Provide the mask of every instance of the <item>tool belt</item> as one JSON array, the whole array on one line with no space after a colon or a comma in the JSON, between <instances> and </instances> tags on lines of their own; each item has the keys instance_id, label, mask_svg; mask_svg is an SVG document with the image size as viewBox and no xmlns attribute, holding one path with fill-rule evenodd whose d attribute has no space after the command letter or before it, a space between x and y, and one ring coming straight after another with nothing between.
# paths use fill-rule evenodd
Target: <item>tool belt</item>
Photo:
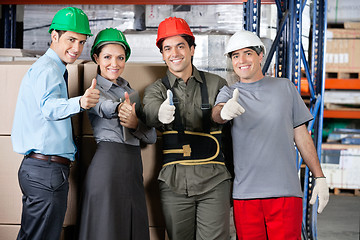
<instances>
[{"instance_id":1,"label":"tool belt","mask_svg":"<svg viewBox=\"0 0 360 240\"><path fill-rule=\"evenodd\" d=\"M163 133L163 160L164 164L163 167L172 164L192 165L209 164L220 164L225 165L224 160L223 154L221 150L221 131L217 131L208 133L185 131L183 133L176 131L167 131Z\"/></svg>"},{"instance_id":2,"label":"tool belt","mask_svg":"<svg viewBox=\"0 0 360 240\"><path fill-rule=\"evenodd\" d=\"M220 164L225 165L224 160L224 156L221 150L221 131L210 132L210 128L211 108L209 102L206 80L203 72L199 71L202 81L200 85L202 103L201 107L202 113L202 120L203 132L186 131L182 123L178 106L179 102L173 89L170 85L168 77L166 75L162 80L162 82L166 88L172 90L173 94L173 102L176 108L175 113L175 118L173 126L175 130L163 132L163 159L164 165L162 167L173 164L191 165L212 164Z\"/></svg>"}]
</instances>

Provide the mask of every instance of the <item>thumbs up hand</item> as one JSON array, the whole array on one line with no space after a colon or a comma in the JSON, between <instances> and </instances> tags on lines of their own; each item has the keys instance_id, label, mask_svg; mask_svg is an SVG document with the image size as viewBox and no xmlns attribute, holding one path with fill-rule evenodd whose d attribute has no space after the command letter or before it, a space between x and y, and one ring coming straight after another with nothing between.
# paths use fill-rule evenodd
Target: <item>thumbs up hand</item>
<instances>
[{"instance_id":1,"label":"thumbs up hand","mask_svg":"<svg viewBox=\"0 0 360 240\"><path fill-rule=\"evenodd\" d=\"M138 120L135 109L135 105L136 103L131 104L129 95L126 91L125 93L125 98L124 102L119 105L118 108L118 116L120 120L120 124L125 127L128 128L132 129L136 129L138 125Z\"/></svg>"},{"instance_id":2,"label":"thumbs up hand","mask_svg":"<svg viewBox=\"0 0 360 240\"><path fill-rule=\"evenodd\" d=\"M97 82L95 78L94 78L90 87L86 90L84 94L80 99L80 104L81 108L88 109L92 108L93 107L98 103L100 96L100 92L99 90L95 88Z\"/></svg>"},{"instance_id":3,"label":"thumbs up hand","mask_svg":"<svg viewBox=\"0 0 360 240\"><path fill-rule=\"evenodd\" d=\"M172 94L171 90L167 90L167 97L165 101L161 104L158 113L158 118L160 122L164 124L168 124L172 122L175 118L174 116L175 112L175 107L172 102L173 102L172 99L173 94Z\"/></svg>"},{"instance_id":4,"label":"thumbs up hand","mask_svg":"<svg viewBox=\"0 0 360 240\"><path fill-rule=\"evenodd\" d=\"M245 112L245 109L238 103L239 93L238 89L235 89L233 92L233 97L229 100L226 103L223 107L220 113L221 118L224 120L231 120L236 117L241 115L241 114Z\"/></svg>"}]
</instances>

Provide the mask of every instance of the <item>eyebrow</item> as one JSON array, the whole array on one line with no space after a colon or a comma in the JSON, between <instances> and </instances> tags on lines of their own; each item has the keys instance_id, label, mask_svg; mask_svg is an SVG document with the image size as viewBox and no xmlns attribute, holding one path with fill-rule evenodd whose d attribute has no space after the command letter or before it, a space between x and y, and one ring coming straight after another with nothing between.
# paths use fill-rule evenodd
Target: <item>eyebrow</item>
<instances>
[{"instance_id":1,"label":"eyebrow","mask_svg":"<svg viewBox=\"0 0 360 240\"><path fill-rule=\"evenodd\" d=\"M183 42L181 42L175 45L176 47L181 45L185 45L185 43ZM171 47L171 45L165 45L164 48L169 47Z\"/></svg>"}]
</instances>

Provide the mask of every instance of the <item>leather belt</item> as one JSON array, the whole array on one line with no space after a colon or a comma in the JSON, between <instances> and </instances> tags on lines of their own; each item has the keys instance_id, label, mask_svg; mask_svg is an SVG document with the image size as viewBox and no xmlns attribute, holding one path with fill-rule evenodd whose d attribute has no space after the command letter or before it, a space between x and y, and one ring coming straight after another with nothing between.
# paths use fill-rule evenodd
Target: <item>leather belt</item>
<instances>
[{"instance_id":1,"label":"leather belt","mask_svg":"<svg viewBox=\"0 0 360 240\"><path fill-rule=\"evenodd\" d=\"M49 158L51 162L59 163L65 165L70 166L71 162L69 159L62 157L54 155L44 155L39 153L35 153L33 152L29 154L28 153L28 157L41 160L48 161L49 161Z\"/></svg>"}]
</instances>

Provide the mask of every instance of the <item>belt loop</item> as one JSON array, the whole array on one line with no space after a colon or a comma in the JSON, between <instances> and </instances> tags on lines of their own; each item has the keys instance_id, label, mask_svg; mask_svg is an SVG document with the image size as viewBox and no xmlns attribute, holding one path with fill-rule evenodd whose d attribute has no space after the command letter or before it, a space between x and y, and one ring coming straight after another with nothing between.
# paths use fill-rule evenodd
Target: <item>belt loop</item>
<instances>
[{"instance_id":1,"label":"belt loop","mask_svg":"<svg viewBox=\"0 0 360 240\"><path fill-rule=\"evenodd\" d=\"M51 161L51 155L49 155L48 158L48 162L50 165Z\"/></svg>"}]
</instances>

